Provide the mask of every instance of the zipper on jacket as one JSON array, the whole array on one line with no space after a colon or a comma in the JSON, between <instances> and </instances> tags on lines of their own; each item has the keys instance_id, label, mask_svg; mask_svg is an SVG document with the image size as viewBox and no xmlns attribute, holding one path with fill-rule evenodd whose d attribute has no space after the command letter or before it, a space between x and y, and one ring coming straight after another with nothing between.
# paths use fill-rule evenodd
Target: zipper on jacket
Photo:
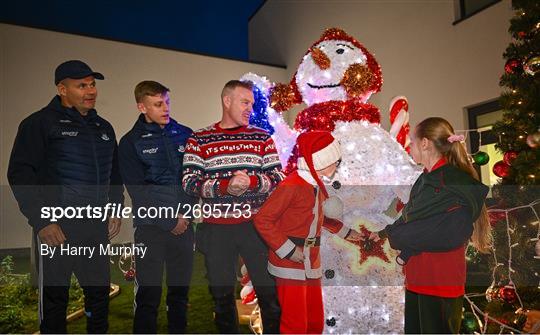
<instances>
[{"instance_id":1,"label":"zipper on jacket","mask_svg":"<svg viewBox=\"0 0 540 335\"><path fill-rule=\"evenodd\" d=\"M96 204L100 203L99 202L99 188L100 184L99 171L99 164L97 156L96 145L94 136L96 135L95 133L91 131L89 126L87 122L85 122L85 126L90 133L92 150L93 150L94 161L96 170Z\"/></svg>"}]
</instances>

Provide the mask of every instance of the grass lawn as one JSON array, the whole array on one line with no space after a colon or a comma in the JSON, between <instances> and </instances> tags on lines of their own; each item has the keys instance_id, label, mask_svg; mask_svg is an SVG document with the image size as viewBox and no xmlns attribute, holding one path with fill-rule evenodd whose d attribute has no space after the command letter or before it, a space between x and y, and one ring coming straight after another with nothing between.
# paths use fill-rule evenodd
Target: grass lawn
<instances>
[{"instance_id":1,"label":"grass lawn","mask_svg":"<svg viewBox=\"0 0 540 335\"><path fill-rule=\"evenodd\" d=\"M213 322L213 303L208 290L208 283L205 277L206 271L204 264L204 256L198 252L196 252L192 279L189 296L188 323L187 333L219 333ZM109 318L109 333L132 333L133 311L133 289L134 283L126 281L118 267L117 264L111 264L111 281L120 286L120 294L110 301ZM165 309L166 288L164 287L158 320L158 332L163 333L167 333L167 321ZM83 317L68 324L68 333L86 333L86 318ZM35 315L35 323L25 325L24 331L30 333L34 332L38 330L37 314L37 306L31 306L27 312ZM28 272L30 267L28 259L18 258L15 260L16 268L15 266L16 273L23 273ZM245 333L252 333L248 327L243 324L240 328L240 332Z\"/></svg>"}]
</instances>

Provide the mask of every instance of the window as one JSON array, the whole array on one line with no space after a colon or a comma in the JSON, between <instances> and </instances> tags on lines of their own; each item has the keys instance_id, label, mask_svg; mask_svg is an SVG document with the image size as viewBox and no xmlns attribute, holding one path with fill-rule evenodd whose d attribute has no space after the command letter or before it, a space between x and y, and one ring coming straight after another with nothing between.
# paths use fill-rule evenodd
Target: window
<instances>
[{"instance_id":1,"label":"window","mask_svg":"<svg viewBox=\"0 0 540 335\"><path fill-rule=\"evenodd\" d=\"M502 0L454 0L455 6L455 11L456 21L453 23L454 25L468 18L497 3Z\"/></svg>"},{"instance_id":2,"label":"window","mask_svg":"<svg viewBox=\"0 0 540 335\"><path fill-rule=\"evenodd\" d=\"M470 144L471 154L481 151L486 152L489 156L489 162L478 169L482 182L488 186L497 184L499 179L493 172L493 168L494 164L503 159L503 154L494 147L498 137L490 130L480 132L470 132ZM474 106L466 108L470 129L488 129L497 121L502 119L502 111L498 100L494 100Z\"/></svg>"}]
</instances>

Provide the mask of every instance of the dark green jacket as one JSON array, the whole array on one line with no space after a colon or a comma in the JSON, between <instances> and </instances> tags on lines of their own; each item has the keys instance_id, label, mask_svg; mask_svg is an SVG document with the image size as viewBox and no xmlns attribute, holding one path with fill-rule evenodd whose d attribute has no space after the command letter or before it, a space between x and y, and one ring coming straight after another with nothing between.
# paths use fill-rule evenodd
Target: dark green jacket
<instances>
[{"instance_id":1,"label":"dark green jacket","mask_svg":"<svg viewBox=\"0 0 540 335\"><path fill-rule=\"evenodd\" d=\"M386 227L379 235L388 237L391 247L401 251L399 257L403 266L411 256L424 252L442 252L449 251L461 246L469 240L473 230L473 224L479 216L489 188L454 166L446 164L430 172L423 173L413 186L408 204L403 210L402 215L395 223Z\"/></svg>"},{"instance_id":2,"label":"dark green jacket","mask_svg":"<svg viewBox=\"0 0 540 335\"><path fill-rule=\"evenodd\" d=\"M487 186L478 181L465 172L450 164L446 164L430 172L424 172L415 183L412 188L409 201L403 210L402 216L405 222L413 221L430 217L439 214L447 212L456 206L467 207L471 212L471 218L474 223L479 216L486 197L489 190Z\"/></svg>"}]
</instances>

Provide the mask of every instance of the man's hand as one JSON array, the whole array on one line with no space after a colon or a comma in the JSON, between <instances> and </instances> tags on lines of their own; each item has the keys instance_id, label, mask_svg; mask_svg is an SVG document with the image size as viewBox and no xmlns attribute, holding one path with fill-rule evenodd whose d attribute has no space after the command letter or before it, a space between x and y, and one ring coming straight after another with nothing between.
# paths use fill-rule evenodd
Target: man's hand
<instances>
[{"instance_id":1,"label":"man's hand","mask_svg":"<svg viewBox=\"0 0 540 335\"><path fill-rule=\"evenodd\" d=\"M247 174L247 170L238 170L233 173L233 177L230 179L229 184L227 190L228 193L235 196L239 196L243 194L249 187L250 183L250 178Z\"/></svg>"},{"instance_id":2,"label":"man's hand","mask_svg":"<svg viewBox=\"0 0 540 335\"><path fill-rule=\"evenodd\" d=\"M184 233L187 230L189 223L187 219L180 217L179 217L177 221L177 225L171 230L171 233L174 235L180 235Z\"/></svg>"},{"instance_id":3,"label":"man's hand","mask_svg":"<svg viewBox=\"0 0 540 335\"><path fill-rule=\"evenodd\" d=\"M349 234L346 239L348 241L352 242L356 242L361 240L365 240L364 236L355 230L353 229L352 228Z\"/></svg>"},{"instance_id":4,"label":"man's hand","mask_svg":"<svg viewBox=\"0 0 540 335\"><path fill-rule=\"evenodd\" d=\"M121 223L121 219L119 218L111 218L113 217L109 218L108 227L109 236L109 240L111 240L116 236L117 236L120 231Z\"/></svg>"},{"instance_id":5,"label":"man's hand","mask_svg":"<svg viewBox=\"0 0 540 335\"><path fill-rule=\"evenodd\" d=\"M60 245L66 241L66 238L62 230L58 224L52 224L48 225L40 230L38 233L41 243L46 244L49 246L56 246Z\"/></svg>"},{"instance_id":6,"label":"man's hand","mask_svg":"<svg viewBox=\"0 0 540 335\"><path fill-rule=\"evenodd\" d=\"M296 246L294 252L289 258L291 261L299 263L303 263L305 258L303 253L300 247Z\"/></svg>"}]
</instances>

